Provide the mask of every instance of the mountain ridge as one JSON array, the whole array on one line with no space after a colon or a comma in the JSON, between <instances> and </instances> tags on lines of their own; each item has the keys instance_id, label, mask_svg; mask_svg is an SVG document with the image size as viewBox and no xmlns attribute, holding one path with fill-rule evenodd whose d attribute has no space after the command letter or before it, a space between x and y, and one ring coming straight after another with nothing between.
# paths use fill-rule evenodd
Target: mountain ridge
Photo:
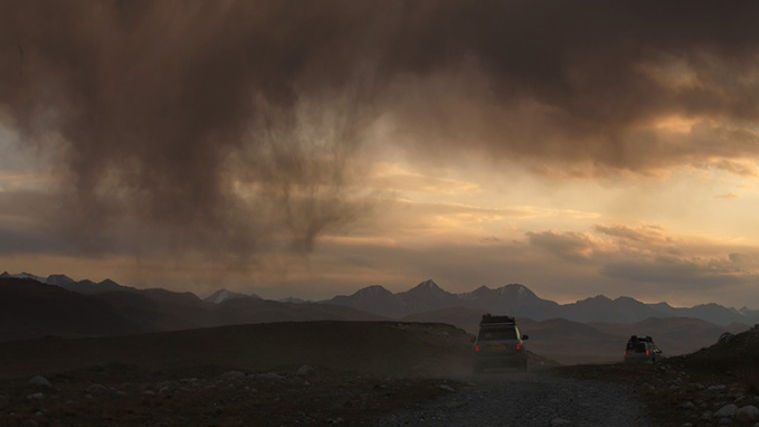
<instances>
[{"instance_id":1,"label":"mountain ridge","mask_svg":"<svg viewBox=\"0 0 759 427\"><path fill-rule=\"evenodd\" d=\"M514 283L495 288L480 286L469 292L454 294L443 289L429 278L406 291L393 293L379 284L361 288L350 295L339 295L321 302L347 306L391 318L404 318L413 314L448 308L459 307L540 320L560 318L578 322L636 323L652 317L685 317L698 319L724 326L732 323L749 324L759 322L759 311L745 308L739 310L714 303L699 304L689 307L673 307L668 302L645 303L628 296L621 296L613 299L601 294L564 304L541 298L525 285ZM373 298L378 289L382 290L381 297Z\"/></svg>"},{"instance_id":2,"label":"mountain ridge","mask_svg":"<svg viewBox=\"0 0 759 427\"><path fill-rule=\"evenodd\" d=\"M645 303L628 296L621 296L613 299L601 294L581 299L571 303L562 304L540 297L523 284L513 283L494 288L482 285L468 292L452 293L441 287L432 279L427 279L404 291L393 293L379 283L361 288L349 295L338 295L318 303L342 306L385 318L400 319L416 313L422 313L445 308L462 307L487 312L531 318L538 321L554 318L562 318L572 321L586 323L635 323L654 317L689 317L724 326L731 324L751 324L759 322L759 311L746 308L737 309L710 302L687 307L673 307L668 302ZM52 274L45 278L25 272L13 275L3 271L0 278L24 278L86 294L95 294L114 291L135 292L146 291L121 285L109 278L97 283L87 279L76 281L63 274ZM224 289L220 289L205 299L219 303L246 295Z\"/></svg>"}]
</instances>

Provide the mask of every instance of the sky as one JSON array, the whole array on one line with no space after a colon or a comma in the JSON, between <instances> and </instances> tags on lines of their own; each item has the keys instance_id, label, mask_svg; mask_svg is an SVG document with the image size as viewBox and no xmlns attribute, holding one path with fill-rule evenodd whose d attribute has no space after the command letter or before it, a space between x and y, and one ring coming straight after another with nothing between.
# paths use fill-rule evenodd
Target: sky
<instances>
[{"instance_id":1,"label":"sky","mask_svg":"<svg viewBox=\"0 0 759 427\"><path fill-rule=\"evenodd\" d=\"M222 287L269 297L327 298L377 283L398 292L430 277L451 293L521 282L542 297L567 302L598 294L683 305L711 302L759 309L759 34L757 2L593 1L325 1L143 1L5 2L0 13L0 270L116 280L137 287L163 287L205 294Z\"/></svg>"}]
</instances>

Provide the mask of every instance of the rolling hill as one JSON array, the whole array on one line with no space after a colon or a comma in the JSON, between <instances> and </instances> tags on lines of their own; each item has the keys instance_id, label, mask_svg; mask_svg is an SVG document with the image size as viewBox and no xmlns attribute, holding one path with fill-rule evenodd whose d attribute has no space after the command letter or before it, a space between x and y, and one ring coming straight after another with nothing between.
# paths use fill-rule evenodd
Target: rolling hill
<instances>
[{"instance_id":1,"label":"rolling hill","mask_svg":"<svg viewBox=\"0 0 759 427\"><path fill-rule=\"evenodd\" d=\"M56 286L43 284L33 279L1 278L0 283L0 340L5 341L54 335L69 337L118 335L158 331L165 331L244 323L258 323L288 320L294 321L335 320L383 320L380 316L369 314L346 307L327 304L305 303L297 304L263 300L252 297L230 299L217 304L202 300L192 293L178 293L160 289L137 290L131 288L93 293L78 293Z\"/></svg>"}]
</instances>

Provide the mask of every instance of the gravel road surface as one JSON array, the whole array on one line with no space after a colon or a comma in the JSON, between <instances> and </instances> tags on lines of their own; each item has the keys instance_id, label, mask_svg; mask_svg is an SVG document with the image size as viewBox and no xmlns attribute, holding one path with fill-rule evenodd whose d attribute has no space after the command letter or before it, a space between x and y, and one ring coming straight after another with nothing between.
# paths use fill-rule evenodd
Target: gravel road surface
<instances>
[{"instance_id":1,"label":"gravel road surface","mask_svg":"<svg viewBox=\"0 0 759 427\"><path fill-rule=\"evenodd\" d=\"M646 415L644 407L625 390L613 384L595 381L557 377L547 373L502 373L475 376L466 379L467 385L457 390L452 390L448 395L417 408L395 413L379 421L378 426L418 425L431 426L552 426L563 425L586 426L644 427L652 424Z\"/></svg>"}]
</instances>

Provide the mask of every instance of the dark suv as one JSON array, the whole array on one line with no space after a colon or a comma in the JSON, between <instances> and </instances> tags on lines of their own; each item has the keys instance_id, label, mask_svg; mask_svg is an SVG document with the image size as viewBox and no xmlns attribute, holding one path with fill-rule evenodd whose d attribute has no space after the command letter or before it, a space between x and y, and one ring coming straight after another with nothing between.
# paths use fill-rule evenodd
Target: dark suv
<instances>
[{"instance_id":1,"label":"dark suv","mask_svg":"<svg viewBox=\"0 0 759 427\"><path fill-rule=\"evenodd\" d=\"M476 339L474 348L476 356L474 368L475 372L481 372L488 368L509 367L515 367L523 370L527 370L527 353L523 341L528 339L528 335L521 335L514 318L507 316L496 316L487 314L482 317L478 335Z\"/></svg>"},{"instance_id":2,"label":"dark suv","mask_svg":"<svg viewBox=\"0 0 759 427\"><path fill-rule=\"evenodd\" d=\"M624 360L627 362L646 362L655 363L659 360L663 359L664 355L662 351L658 347L650 336L640 336L632 335L628 341L626 347Z\"/></svg>"}]
</instances>

